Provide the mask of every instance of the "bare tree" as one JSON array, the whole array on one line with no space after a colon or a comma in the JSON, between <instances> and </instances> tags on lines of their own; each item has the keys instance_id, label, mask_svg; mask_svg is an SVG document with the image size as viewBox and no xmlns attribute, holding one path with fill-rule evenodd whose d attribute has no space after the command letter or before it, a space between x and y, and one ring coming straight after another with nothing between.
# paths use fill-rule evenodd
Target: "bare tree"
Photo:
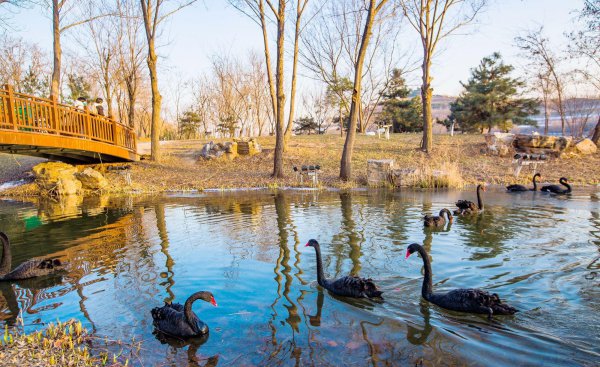
<instances>
[{"instance_id":1,"label":"bare tree","mask_svg":"<svg viewBox=\"0 0 600 367\"><path fill-rule=\"evenodd\" d=\"M585 68L578 70L585 78L588 82L592 84L597 91L600 91L600 0L585 0L583 9L579 13L579 20L583 22L584 26L580 31L571 33L569 38L573 41L570 48L571 55L585 60ZM596 145L600 145L600 114L599 116L592 136L592 140Z\"/></svg>"},{"instance_id":2,"label":"bare tree","mask_svg":"<svg viewBox=\"0 0 600 367\"><path fill-rule=\"evenodd\" d=\"M302 28L301 23L302 15L305 11L308 0L297 0L296 7L296 22L293 61L292 81L290 97L290 107L289 118L286 125L284 108L286 101L285 94L284 71L284 51L286 8L289 0L278 0L276 8L274 0L230 0L231 4L249 17L262 28L264 46L265 60L275 123L276 146L275 147L273 177L283 177L283 155L286 143L285 135L289 136L292 132L295 103L297 64L300 35ZM268 26L269 22L275 22L277 29L277 51L275 79L273 75L268 37ZM268 13L264 10L268 8Z\"/></svg>"},{"instance_id":3,"label":"bare tree","mask_svg":"<svg viewBox=\"0 0 600 367\"><path fill-rule=\"evenodd\" d=\"M88 52L91 60L98 74L98 79L102 87L107 106L107 112L109 117L113 117L113 99L115 84L118 79L117 74L118 68L116 67L118 42L114 35L118 28L118 24L117 20L107 17L103 17L87 22L87 30L79 40L82 45ZM86 15L88 18L92 18L97 10L94 3L90 3ZM104 4L105 8L101 9L102 13L110 14L115 12ZM87 47L90 39L93 41L93 48Z\"/></svg>"},{"instance_id":4,"label":"bare tree","mask_svg":"<svg viewBox=\"0 0 600 367\"><path fill-rule=\"evenodd\" d=\"M127 113L127 120L130 127L134 127L136 119L136 103L139 92L139 87L141 78L141 70L144 57L144 50L142 37L141 33L143 25L141 18L140 10L132 1L124 0L117 0L118 22L117 34L119 78L126 91L127 101L124 107Z\"/></svg>"},{"instance_id":5,"label":"bare tree","mask_svg":"<svg viewBox=\"0 0 600 367\"><path fill-rule=\"evenodd\" d=\"M566 123L569 129L569 133L576 138L582 138L590 124L593 123L596 116L600 115L600 102L595 98L587 96L579 96L575 93L571 98L566 98L564 107L566 114Z\"/></svg>"},{"instance_id":6,"label":"bare tree","mask_svg":"<svg viewBox=\"0 0 600 367\"><path fill-rule=\"evenodd\" d=\"M297 0L296 9L295 27L294 40L294 44L291 81L290 100L290 107L288 120L284 135L284 150L287 145L292 133L295 109L296 82L297 76L297 70L299 54L299 42L302 29L301 23L302 17L309 0Z\"/></svg>"},{"instance_id":7,"label":"bare tree","mask_svg":"<svg viewBox=\"0 0 600 367\"><path fill-rule=\"evenodd\" d=\"M488 0L399 0L401 6L405 16L411 25L418 33L420 37L423 51L421 97L423 108L423 137L421 145L421 149L426 152L431 152L433 148L433 125L431 105L432 94L431 79L431 66L434 55L439 42L459 29L472 22Z\"/></svg>"},{"instance_id":8,"label":"bare tree","mask_svg":"<svg viewBox=\"0 0 600 367\"><path fill-rule=\"evenodd\" d=\"M35 44L29 43L25 39L12 37L8 33L0 36L0 85L5 84L12 84L17 92L40 96L47 96L50 74L48 68L49 63L46 54Z\"/></svg>"},{"instance_id":9,"label":"bare tree","mask_svg":"<svg viewBox=\"0 0 600 367\"><path fill-rule=\"evenodd\" d=\"M184 2L168 2L165 0L140 0L142 15L147 43L147 64L149 70L152 94L152 112L151 135L151 159L155 161L160 161L159 143L161 120L161 104L162 98L158 86L157 62L158 58L155 45L159 28L163 21L183 8L190 5L197 0L191 0Z\"/></svg>"},{"instance_id":10,"label":"bare tree","mask_svg":"<svg viewBox=\"0 0 600 367\"><path fill-rule=\"evenodd\" d=\"M317 128L317 134L323 134L332 126L333 120L332 105L329 103L326 92L322 90L318 91L314 91L304 95L303 100L304 108L309 118L311 118L315 121Z\"/></svg>"},{"instance_id":11,"label":"bare tree","mask_svg":"<svg viewBox=\"0 0 600 367\"><path fill-rule=\"evenodd\" d=\"M366 10L366 20L364 26L364 30L362 34L362 38L354 71L354 86L350 110L349 122L349 126L340 163L340 178L346 181L351 179L352 170L351 169L351 164L353 148L356 132L356 128L360 113L360 101L363 72L363 67L368 46L371 38L373 25L378 14L387 2L387 0L381 0L377 2L374 0L370 0Z\"/></svg>"},{"instance_id":12,"label":"bare tree","mask_svg":"<svg viewBox=\"0 0 600 367\"><path fill-rule=\"evenodd\" d=\"M538 29L529 32L525 35L516 37L517 46L525 52L526 57L530 60L531 64L537 68L543 74L550 75L553 82L553 87L557 94L557 98L556 107L561 119L561 126L562 134L565 135L566 131L566 121L563 101L564 87L561 75L558 69L561 58L555 55L551 50L548 44L548 39L543 36L543 26Z\"/></svg>"},{"instance_id":13,"label":"bare tree","mask_svg":"<svg viewBox=\"0 0 600 367\"><path fill-rule=\"evenodd\" d=\"M84 10L83 5L88 4L91 8L95 8L95 2L89 3L70 0L43 0L42 4L46 7L51 9L52 13L53 29L53 69L50 93L52 97L60 98L61 72L62 53L61 38L62 34L68 30L75 27L109 15L111 14L97 14L87 17L82 15Z\"/></svg>"},{"instance_id":14,"label":"bare tree","mask_svg":"<svg viewBox=\"0 0 600 367\"><path fill-rule=\"evenodd\" d=\"M344 114L349 115L351 94L347 93L349 84L352 91L352 83L347 76L352 76L360 47L365 18L363 15L365 3L361 0L346 0L348 1L328 2L315 16L307 30L300 53L302 64L312 73L314 77L327 85L330 99L339 109L340 129L343 133L342 121ZM364 67L360 114L357 126L360 132L366 131L381 97L381 90L385 89L390 79L391 69L403 61L408 62L406 55L399 54L396 49L396 41L400 30L399 23L381 20L394 16L394 8L390 7L386 14L379 15L380 21L374 22L372 40L367 51Z\"/></svg>"}]
</instances>

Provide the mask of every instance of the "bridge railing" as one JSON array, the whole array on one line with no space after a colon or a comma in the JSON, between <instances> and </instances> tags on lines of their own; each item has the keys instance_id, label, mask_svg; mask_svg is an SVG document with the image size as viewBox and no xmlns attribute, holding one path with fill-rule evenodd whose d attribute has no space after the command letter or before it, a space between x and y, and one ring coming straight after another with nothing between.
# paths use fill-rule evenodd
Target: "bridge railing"
<instances>
[{"instance_id":1,"label":"bridge railing","mask_svg":"<svg viewBox=\"0 0 600 367\"><path fill-rule=\"evenodd\" d=\"M92 113L88 109L82 110L70 105L58 103L56 99L47 99L14 92L12 86L6 85L0 88L0 129L45 134L51 134L103 142L121 147L136 153L136 141L133 129L110 118Z\"/></svg>"}]
</instances>

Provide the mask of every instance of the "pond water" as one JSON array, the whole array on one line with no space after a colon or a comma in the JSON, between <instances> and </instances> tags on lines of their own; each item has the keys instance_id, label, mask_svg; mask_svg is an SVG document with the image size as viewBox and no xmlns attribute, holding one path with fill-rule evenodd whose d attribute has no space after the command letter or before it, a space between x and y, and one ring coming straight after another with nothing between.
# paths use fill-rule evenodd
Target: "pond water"
<instances>
[{"instance_id":1,"label":"pond water","mask_svg":"<svg viewBox=\"0 0 600 367\"><path fill-rule=\"evenodd\" d=\"M32 256L58 256L69 263L68 271L61 276L16 283L0 282L0 322L12 325L21 314L26 332L38 329L45 323L76 318L99 336L144 342L132 365L175 366L184 365L255 366L325 365L337 366L432 365L547 365L600 365L600 188L579 188L568 198L538 193L507 194L497 187L485 193L486 209L483 214L456 219L450 228L439 231L423 230L422 215L453 207L457 198L475 199L474 191L402 192L377 191L333 192L266 192L146 197L106 197L34 204L11 201L0 201L0 228L12 239L13 267ZM403 260L408 243L423 242L431 257L436 290L475 286L495 292L521 311L513 316L486 317L446 311L421 299L422 261L418 256ZM182 303L196 290L212 291L219 307L198 300L193 310L210 326L210 336L202 345L163 345L154 335L149 309L171 300ZM312 237L321 243L326 274L336 277L351 274L373 277L384 292L384 301L352 300L334 297L316 285L315 250L303 245ZM190 362L190 355L197 355L198 362Z\"/></svg>"}]
</instances>

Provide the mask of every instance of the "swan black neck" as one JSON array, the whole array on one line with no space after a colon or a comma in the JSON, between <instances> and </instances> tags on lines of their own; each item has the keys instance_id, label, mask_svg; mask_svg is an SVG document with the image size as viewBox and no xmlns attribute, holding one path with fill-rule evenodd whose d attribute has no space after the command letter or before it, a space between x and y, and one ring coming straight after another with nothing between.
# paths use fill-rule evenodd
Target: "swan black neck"
<instances>
[{"instance_id":1,"label":"swan black neck","mask_svg":"<svg viewBox=\"0 0 600 367\"><path fill-rule=\"evenodd\" d=\"M207 292L201 291L202 292L197 292L191 295L186 301L184 305L184 313L186 321L191 327L195 329L197 321L197 316L193 313L192 309L192 305L196 300L200 299L204 300L210 297Z\"/></svg>"},{"instance_id":2,"label":"swan black neck","mask_svg":"<svg viewBox=\"0 0 600 367\"><path fill-rule=\"evenodd\" d=\"M325 280L322 263L321 253L319 244L318 243L313 245L315 249L316 254L317 270L317 276L318 284L322 286L324 286Z\"/></svg>"},{"instance_id":3,"label":"swan black neck","mask_svg":"<svg viewBox=\"0 0 600 367\"><path fill-rule=\"evenodd\" d=\"M429 257L427 253L424 248L420 245L418 245L417 250L423 260L424 270L424 277L422 287L422 297L427 300L429 300L432 294L432 281L431 266Z\"/></svg>"},{"instance_id":4,"label":"swan black neck","mask_svg":"<svg viewBox=\"0 0 600 367\"><path fill-rule=\"evenodd\" d=\"M569 183L568 185L567 179L563 177L559 181L562 185L567 187L566 191L563 193L570 193L571 191L571 187Z\"/></svg>"},{"instance_id":5,"label":"swan black neck","mask_svg":"<svg viewBox=\"0 0 600 367\"><path fill-rule=\"evenodd\" d=\"M2 255L0 262L0 278L9 273L11 266L11 257L10 242L7 235L3 232L0 232L0 241L2 242L2 246L3 250Z\"/></svg>"},{"instance_id":6,"label":"swan black neck","mask_svg":"<svg viewBox=\"0 0 600 367\"><path fill-rule=\"evenodd\" d=\"M453 218L451 213L447 208L444 208L439 212L439 216L443 218L444 214L445 213L448 221L452 221Z\"/></svg>"},{"instance_id":7,"label":"swan black neck","mask_svg":"<svg viewBox=\"0 0 600 367\"><path fill-rule=\"evenodd\" d=\"M477 196L478 206L479 210L483 210L484 208L484 206L483 201L481 197L481 193L482 185L478 185L477 188Z\"/></svg>"},{"instance_id":8,"label":"swan black neck","mask_svg":"<svg viewBox=\"0 0 600 367\"><path fill-rule=\"evenodd\" d=\"M533 176L533 191L537 191L537 178L541 176L539 175L541 174L537 173Z\"/></svg>"}]
</instances>

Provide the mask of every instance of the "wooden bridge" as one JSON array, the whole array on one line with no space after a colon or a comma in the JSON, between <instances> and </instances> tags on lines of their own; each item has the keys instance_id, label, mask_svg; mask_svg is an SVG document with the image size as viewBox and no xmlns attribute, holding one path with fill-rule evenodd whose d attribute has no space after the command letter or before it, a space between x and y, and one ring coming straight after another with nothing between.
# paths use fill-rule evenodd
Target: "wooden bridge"
<instances>
[{"instance_id":1,"label":"wooden bridge","mask_svg":"<svg viewBox=\"0 0 600 367\"><path fill-rule=\"evenodd\" d=\"M10 85L6 85L0 89L0 152L29 155L76 163L114 162L121 161L137 161L139 157L136 152L136 141L133 129L110 118L91 113L87 110L82 110L72 106L58 103L56 99L46 99L14 92Z\"/></svg>"}]
</instances>

